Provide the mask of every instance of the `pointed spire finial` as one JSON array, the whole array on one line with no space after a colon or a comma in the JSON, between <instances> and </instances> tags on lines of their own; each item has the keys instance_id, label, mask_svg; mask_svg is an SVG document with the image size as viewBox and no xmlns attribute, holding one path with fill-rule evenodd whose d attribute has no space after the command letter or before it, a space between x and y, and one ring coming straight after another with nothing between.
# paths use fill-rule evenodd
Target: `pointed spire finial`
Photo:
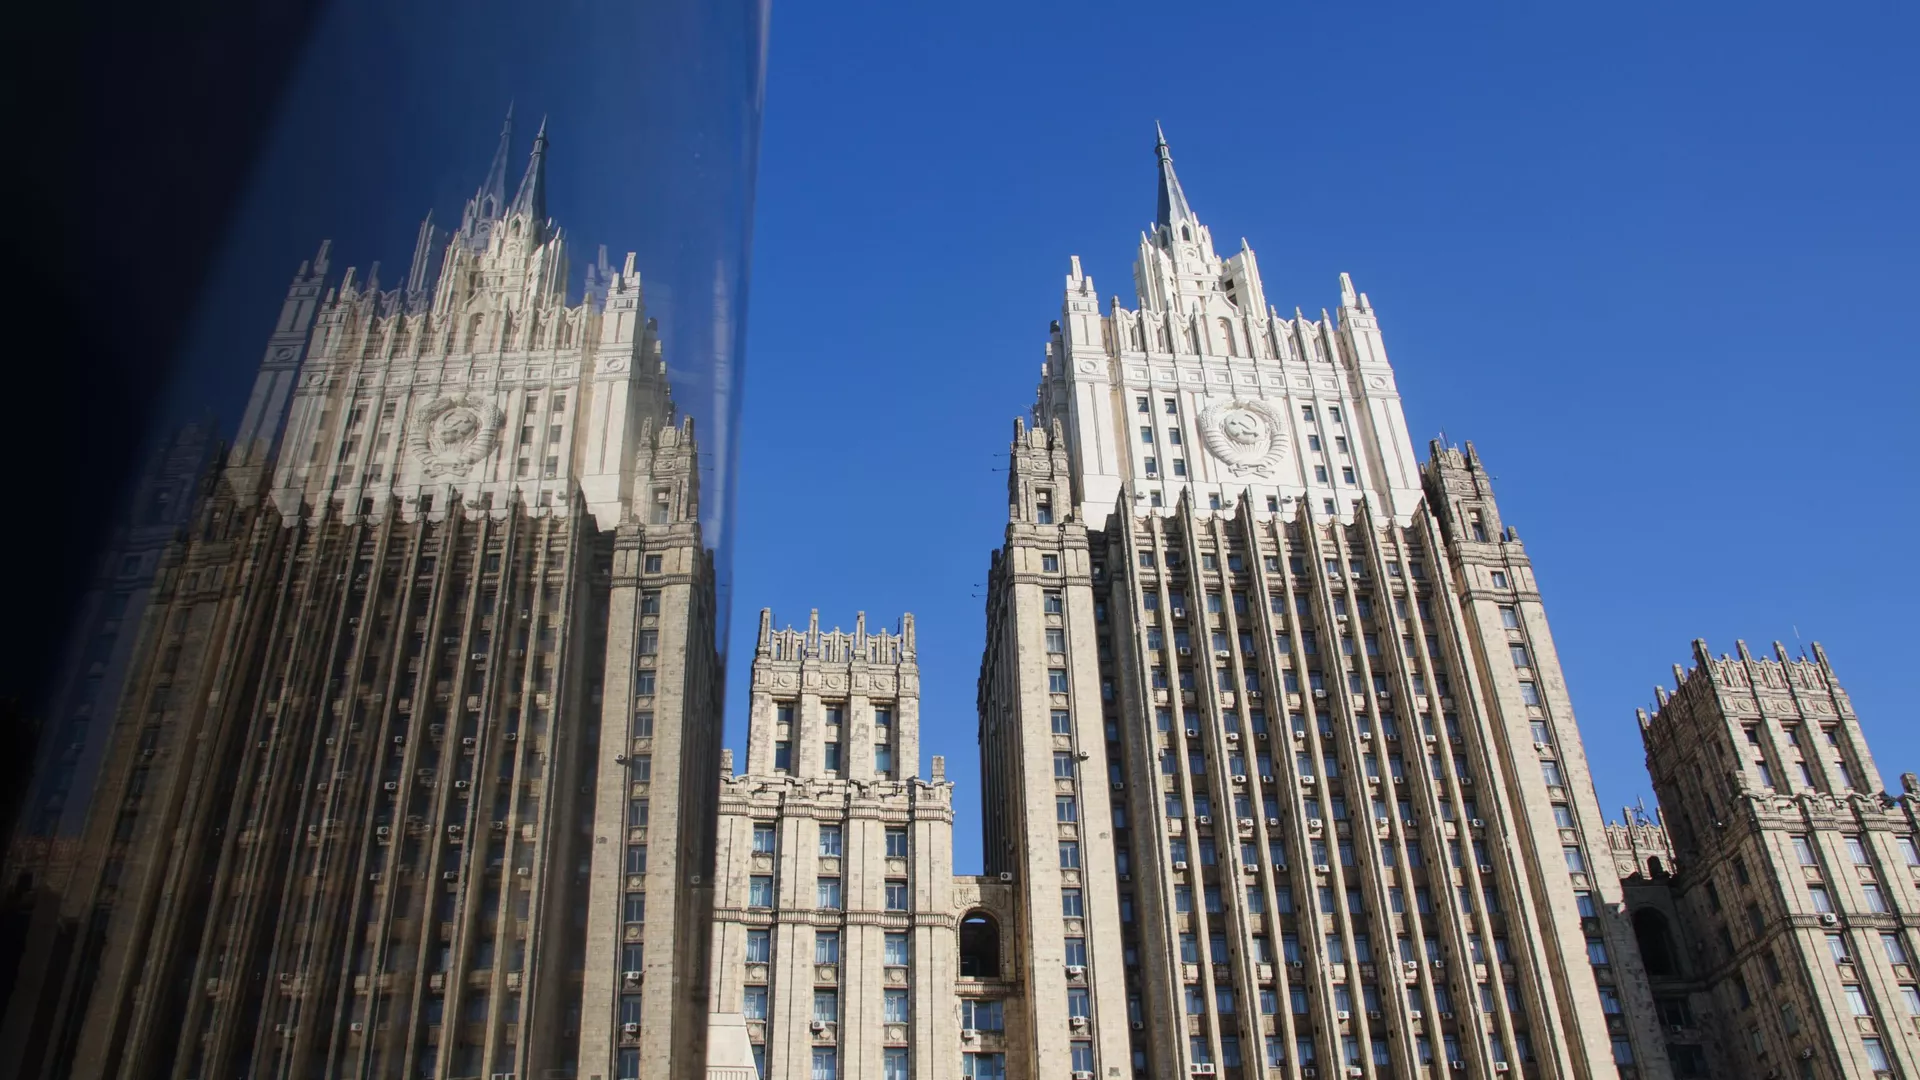
<instances>
[{"instance_id":1,"label":"pointed spire finial","mask_svg":"<svg viewBox=\"0 0 1920 1080\"><path fill-rule=\"evenodd\" d=\"M1178 222L1183 223L1193 221L1194 217L1175 173L1169 147L1160 124L1156 120L1156 131L1157 137L1155 150L1159 168L1159 182L1157 203L1156 222L1160 227L1169 227Z\"/></svg>"},{"instance_id":2,"label":"pointed spire finial","mask_svg":"<svg viewBox=\"0 0 1920 1080\"><path fill-rule=\"evenodd\" d=\"M544 116L534 141L527 168L514 199L511 212L529 214L536 223L546 221L544 196L545 178L544 160L548 141L546 133L546 120Z\"/></svg>"},{"instance_id":3,"label":"pointed spire finial","mask_svg":"<svg viewBox=\"0 0 1920 1080\"><path fill-rule=\"evenodd\" d=\"M511 145L513 114L513 105L511 101L503 123L499 143L487 174L475 197L475 201L484 217L496 217L505 206L505 180Z\"/></svg>"}]
</instances>

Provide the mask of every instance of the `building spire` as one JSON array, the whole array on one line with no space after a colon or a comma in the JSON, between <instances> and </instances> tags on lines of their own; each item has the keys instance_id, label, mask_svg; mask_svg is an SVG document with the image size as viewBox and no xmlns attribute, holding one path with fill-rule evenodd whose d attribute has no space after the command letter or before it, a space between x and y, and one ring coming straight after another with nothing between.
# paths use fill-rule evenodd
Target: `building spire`
<instances>
[{"instance_id":1,"label":"building spire","mask_svg":"<svg viewBox=\"0 0 1920 1080\"><path fill-rule=\"evenodd\" d=\"M1174 169L1169 147L1160 124L1156 121L1156 153L1159 169L1159 180L1156 223L1162 227L1169 227L1178 222L1192 222L1194 218Z\"/></svg>"},{"instance_id":2,"label":"building spire","mask_svg":"<svg viewBox=\"0 0 1920 1080\"><path fill-rule=\"evenodd\" d=\"M545 179L544 159L548 141L546 133L546 120L543 116L541 125L534 141L527 168L513 202L511 212L529 214L537 224L546 220L544 195Z\"/></svg>"},{"instance_id":3,"label":"building spire","mask_svg":"<svg viewBox=\"0 0 1920 1080\"><path fill-rule=\"evenodd\" d=\"M505 207L505 181L511 143L513 112L511 101L502 128L499 144L485 179L476 194L475 201L482 217L489 218L498 216Z\"/></svg>"}]
</instances>

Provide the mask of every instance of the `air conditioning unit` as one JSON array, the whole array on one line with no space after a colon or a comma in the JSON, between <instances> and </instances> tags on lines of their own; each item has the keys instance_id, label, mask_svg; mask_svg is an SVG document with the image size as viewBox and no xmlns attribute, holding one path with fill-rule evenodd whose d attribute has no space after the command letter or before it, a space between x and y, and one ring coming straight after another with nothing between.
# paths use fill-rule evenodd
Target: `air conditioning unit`
<instances>
[{"instance_id":1,"label":"air conditioning unit","mask_svg":"<svg viewBox=\"0 0 1920 1080\"><path fill-rule=\"evenodd\" d=\"M828 1026L825 1021L818 1020L810 1021L809 1030L816 1035L826 1032Z\"/></svg>"},{"instance_id":2,"label":"air conditioning unit","mask_svg":"<svg viewBox=\"0 0 1920 1080\"><path fill-rule=\"evenodd\" d=\"M998 880L1002 883L1011 883L1014 879L1013 873L1008 871L1003 871L998 874Z\"/></svg>"},{"instance_id":3,"label":"air conditioning unit","mask_svg":"<svg viewBox=\"0 0 1920 1080\"><path fill-rule=\"evenodd\" d=\"M382 872L378 871L369 872L368 881L373 883L377 883L381 881L383 877Z\"/></svg>"},{"instance_id":4,"label":"air conditioning unit","mask_svg":"<svg viewBox=\"0 0 1920 1080\"><path fill-rule=\"evenodd\" d=\"M1303 970L1304 964L1302 960L1293 960L1289 962L1289 967L1294 970Z\"/></svg>"},{"instance_id":5,"label":"air conditioning unit","mask_svg":"<svg viewBox=\"0 0 1920 1080\"><path fill-rule=\"evenodd\" d=\"M1484 828L1485 824L1484 820L1479 818L1475 818L1470 821L1470 827L1476 829L1480 829Z\"/></svg>"},{"instance_id":6,"label":"air conditioning unit","mask_svg":"<svg viewBox=\"0 0 1920 1080\"><path fill-rule=\"evenodd\" d=\"M390 837L391 833L391 828L387 826L377 826L375 832L377 837L384 839Z\"/></svg>"},{"instance_id":7,"label":"air conditioning unit","mask_svg":"<svg viewBox=\"0 0 1920 1080\"><path fill-rule=\"evenodd\" d=\"M1246 864L1243 868L1244 873L1257 876L1259 872L1259 867L1255 864Z\"/></svg>"},{"instance_id":8,"label":"air conditioning unit","mask_svg":"<svg viewBox=\"0 0 1920 1080\"><path fill-rule=\"evenodd\" d=\"M1495 1061L1493 1064L1493 1071L1497 1073L1503 1073L1508 1072L1510 1067L1508 1062L1502 1061Z\"/></svg>"},{"instance_id":9,"label":"air conditioning unit","mask_svg":"<svg viewBox=\"0 0 1920 1080\"><path fill-rule=\"evenodd\" d=\"M1549 744L1544 742L1535 742L1533 745L1536 753L1546 753L1550 748Z\"/></svg>"},{"instance_id":10,"label":"air conditioning unit","mask_svg":"<svg viewBox=\"0 0 1920 1080\"><path fill-rule=\"evenodd\" d=\"M1359 739L1363 742L1370 742L1372 739L1372 733L1370 732L1364 731L1359 733Z\"/></svg>"},{"instance_id":11,"label":"air conditioning unit","mask_svg":"<svg viewBox=\"0 0 1920 1080\"><path fill-rule=\"evenodd\" d=\"M1454 1059L1449 1062L1449 1066L1452 1070L1459 1071L1464 1071L1466 1068L1466 1062L1462 1059Z\"/></svg>"},{"instance_id":12,"label":"air conditioning unit","mask_svg":"<svg viewBox=\"0 0 1920 1080\"><path fill-rule=\"evenodd\" d=\"M1399 736L1397 732L1392 732L1390 731L1385 734L1386 741L1393 742L1399 742Z\"/></svg>"},{"instance_id":13,"label":"air conditioning unit","mask_svg":"<svg viewBox=\"0 0 1920 1080\"><path fill-rule=\"evenodd\" d=\"M1138 1031L1144 1030L1145 1026L1144 1022L1139 1020L1135 1020L1130 1023L1133 1030Z\"/></svg>"},{"instance_id":14,"label":"air conditioning unit","mask_svg":"<svg viewBox=\"0 0 1920 1080\"><path fill-rule=\"evenodd\" d=\"M1191 649L1188 647L1180 647L1176 650L1179 657L1189 657L1191 654ZM1179 613L1176 608L1176 617L1184 613Z\"/></svg>"},{"instance_id":15,"label":"air conditioning unit","mask_svg":"<svg viewBox=\"0 0 1920 1080\"><path fill-rule=\"evenodd\" d=\"M1320 818L1312 818L1307 820L1307 825L1310 831L1321 831L1324 827L1324 820Z\"/></svg>"},{"instance_id":16,"label":"air conditioning unit","mask_svg":"<svg viewBox=\"0 0 1920 1080\"><path fill-rule=\"evenodd\" d=\"M1238 732L1229 731L1224 736L1226 741L1230 743L1236 743L1240 740L1240 736Z\"/></svg>"},{"instance_id":17,"label":"air conditioning unit","mask_svg":"<svg viewBox=\"0 0 1920 1080\"><path fill-rule=\"evenodd\" d=\"M1380 1020L1382 1017L1382 1011L1377 1009L1367 1010L1367 1015L1370 1020Z\"/></svg>"},{"instance_id":18,"label":"air conditioning unit","mask_svg":"<svg viewBox=\"0 0 1920 1080\"><path fill-rule=\"evenodd\" d=\"M1267 822L1268 826L1277 828L1282 823L1278 817L1268 817Z\"/></svg>"},{"instance_id":19,"label":"air conditioning unit","mask_svg":"<svg viewBox=\"0 0 1920 1080\"><path fill-rule=\"evenodd\" d=\"M1322 863L1323 864L1316 864L1315 869L1316 873L1325 874L1330 873L1331 869L1331 865Z\"/></svg>"},{"instance_id":20,"label":"air conditioning unit","mask_svg":"<svg viewBox=\"0 0 1920 1080\"><path fill-rule=\"evenodd\" d=\"M464 748L473 748L477 746L477 741L475 737L463 737L461 741Z\"/></svg>"},{"instance_id":21,"label":"air conditioning unit","mask_svg":"<svg viewBox=\"0 0 1920 1080\"><path fill-rule=\"evenodd\" d=\"M1086 967L1082 965L1067 965L1065 969L1066 976L1070 980L1084 980L1086 976Z\"/></svg>"},{"instance_id":22,"label":"air conditioning unit","mask_svg":"<svg viewBox=\"0 0 1920 1080\"><path fill-rule=\"evenodd\" d=\"M1346 1071L1347 1077L1359 1077L1364 1075L1363 1070L1357 1066L1349 1066Z\"/></svg>"},{"instance_id":23,"label":"air conditioning unit","mask_svg":"<svg viewBox=\"0 0 1920 1080\"><path fill-rule=\"evenodd\" d=\"M1437 744L1437 736L1430 733L1423 736L1423 740L1428 744Z\"/></svg>"},{"instance_id":24,"label":"air conditioning unit","mask_svg":"<svg viewBox=\"0 0 1920 1080\"><path fill-rule=\"evenodd\" d=\"M1492 874L1494 869L1492 864L1479 864L1479 870L1482 875L1488 875Z\"/></svg>"},{"instance_id":25,"label":"air conditioning unit","mask_svg":"<svg viewBox=\"0 0 1920 1080\"><path fill-rule=\"evenodd\" d=\"M1821 914L1820 921L1823 926L1837 926L1839 922L1837 914L1829 912Z\"/></svg>"},{"instance_id":26,"label":"air conditioning unit","mask_svg":"<svg viewBox=\"0 0 1920 1080\"><path fill-rule=\"evenodd\" d=\"M1073 1080L1094 1080L1094 1072L1084 1070L1080 1070L1072 1073Z\"/></svg>"},{"instance_id":27,"label":"air conditioning unit","mask_svg":"<svg viewBox=\"0 0 1920 1080\"><path fill-rule=\"evenodd\" d=\"M447 833L451 836L457 836L463 833L463 827L457 824L447 825Z\"/></svg>"},{"instance_id":28,"label":"air conditioning unit","mask_svg":"<svg viewBox=\"0 0 1920 1080\"><path fill-rule=\"evenodd\" d=\"M1174 619L1183 619L1187 616L1184 608L1178 607L1171 608L1171 614ZM1187 650L1182 650L1184 654Z\"/></svg>"},{"instance_id":29,"label":"air conditioning unit","mask_svg":"<svg viewBox=\"0 0 1920 1080\"><path fill-rule=\"evenodd\" d=\"M1397 775L1392 778L1395 785L1404 785L1406 781L1404 775Z\"/></svg>"},{"instance_id":30,"label":"air conditioning unit","mask_svg":"<svg viewBox=\"0 0 1920 1080\"><path fill-rule=\"evenodd\" d=\"M622 971L622 982L625 987L634 987L639 986L642 980L642 972L638 971Z\"/></svg>"},{"instance_id":31,"label":"air conditioning unit","mask_svg":"<svg viewBox=\"0 0 1920 1080\"><path fill-rule=\"evenodd\" d=\"M1419 1021L1423 1019L1423 1011L1418 1009L1414 1009L1409 1011L1408 1015L1411 1020L1415 1021Z\"/></svg>"},{"instance_id":32,"label":"air conditioning unit","mask_svg":"<svg viewBox=\"0 0 1920 1080\"><path fill-rule=\"evenodd\" d=\"M977 1039L978 1033L976 1029L967 1028L961 1030L960 1035L963 1041L973 1041Z\"/></svg>"},{"instance_id":33,"label":"air conditioning unit","mask_svg":"<svg viewBox=\"0 0 1920 1080\"><path fill-rule=\"evenodd\" d=\"M459 872L450 870L443 873L443 881L450 882L457 882L459 879Z\"/></svg>"},{"instance_id":34,"label":"air conditioning unit","mask_svg":"<svg viewBox=\"0 0 1920 1080\"><path fill-rule=\"evenodd\" d=\"M351 1032L358 1033L364 1031L364 1023L357 1021L349 1023L349 1029Z\"/></svg>"},{"instance_id":35,"label":"air conditioning unit","mask_svg":"<svg viewBox=\"0 0 1920 1080\"><path fill-rule=\"evenodd\" d=\"M1313 786L1316 782L1316 777L1312 775L1303 775L1300 779L1302 786Z\"/></svg>"},{"instance_id":36,"label":"air conditioning unit","mask_svg":"<svg viewBox=\"0 0 1920 1080\"><path fill-rule=\"evenodd\" d=\"M1242 818L1237 820L1239 828L1243 831L1251 831L1255 826L1255 820L1251 818Z\"/></svg>"},{"instance_id":37,"label":"air conditioning unit","mask_svg":"<svg viewBox=\"0 0 1920 1080\"><path fill-rule=\"evenodd\" d=\"M1230 659L1232 654L1229 650L1215 650L1214 655L1216 659Z\"/></svg>"},{"instance_id":38,"label":"air conditioning unit","mask_svg":"<svg viewBox=\"0 0 1920 1080\"><path fill-rule=\"evenodd\" d=\"M429 724L429 736L435 738L441 738L444 734L444 724ZM438 697L444 697L447 695L435 695Z\"/></svg>"},{"instance_id":39,"label":"air conditioning unit","mask_svg":"<svg viewBox=\"0 0 1920 1080\"><path fill-rule=\"evenodd\" d=\"M1351 1013L1347 1010L1339 1010L1336 1014L1337 1021L1344 1022L1351 1020Z\"/></svg>"},{"instance_id":40,"label":"air conditioning unit","mask_svg":"<svg viewBox=\"0 0 1920 1080\"><path fill-rule=\"evenodd\" d=\"M1814 1052L1811 1047L1803 1047L1799 1052L1799 1056L1804 1059L1809 1059L1813 1056Z\"/></svg>"},{"instance_id":41,"label":"air conditioning unit","mask_svg":"<svg viewBox=\"0 0 1920 1080\"><path fill-rule=\"evenodd\" d=\"M1383 828L1389 827L1391 823L1390 818L1386 817L1376 817L1376 826Z\"/></svg>"},{"instance_id":42,"label":"air conditioning unit","mask_svg":"<svg viewBox=\"0 0 1920 1080\"><path fill-rule=\"evenodd\" d=\"M471 786L469 781L461 779L463 780L456 780L453 785L456 790L468 790Z\"/></svg>"},{"instance_id":43,"label":"air conditioning unit","mask_svg":"<svg viewBox=\"0 0 1920 1080\"><path fill-rule=\"evenodd\" d=\"M1270 785L1275 783L1275 777L1269 774L1262 774L1261 779L1262 783Z\"/></svg>"},{"instance_id":44,"label":"air conditioning unit","mask_svg":"<svg viewBox=\"0 0 1920 1080\"><path fill-rule=\"evenodd\" d=\"M1210 1076L1216 1074L1215 1066L1211 1063L1195 1063L1190 1066L1190 1074L1195 1076L1204 1075Z\"/></svg>"},{"instance_id":45,"label":"air conditioning unit","mask_svg":"<svg viewBox=\"0 0 1920 1080\"><path fill-rule=\"evenodd\" d=\"M1175 872L1186 872L1190 866L1185 860L1175 860L1172 865Z\"/></svg>"},{"instance_id":46,"label":"air conditioning unit","mask_svg":"<svg viewBox=\"0 0 1920 1080\"><path fill-rule=\"evenodd\" d=\"M497 820L490 823L490 827L493 831L500 832L505 831L507 823L505 821Z\"/></svg>"},{"instance_id":47,"label":"air conditioning unit","mask_svg":"<svg viewBox=\"0 0 1920 1080\"><path fill-rule=\"evenodd\" d=\"M1088 1026L1089 1022L1089 1018L1084 1016L1073 1016L1069 1018L1071 1027L1076 1030L1085 1030Z\"/></svg>"},{"instance_id":48,"label":"air conditioning unit","mask_svg":"<svg viewBox=\"0 0 1920 1080\"><path fill-rule=\"evenodd\" d=\"M1191 739L1199 737L1199 732L1197 728L1186 728L1185 733L1186 737Z\"/></svg>"},{"instance_id":49,"label":"air conditioning unit","mask_svg":"<svg viewBox=\"0 0 1920 1080\"><path fill-rule=\"evenodd\" d=\"M509 743L517 741L518 736L518 732L508 732L503 735L503 739Z\"/></svg>"},{"instance_id":50,"label":"air conditioning unit","mask_svg":"<svg viewBox=\"0 0 1920 1080\"><path fill-rule=\"evenodd\" d=\"M395 735L392 740L393 745L398 746L403 746L406 741L406 737L403 735ZM263 742L261 745L264 748L267 744Z\"/></svg>"},{"instance_id":51,"label":"air conditioning unit","mask_svg":"<svg viewBox=\"0 0 1920 1080\"><path fill-rule=\"evenodd\" d=\"M1238 784L1245 784L1249 778L1243 774L1237 774L1232 777L1232 782Z\"/></svg>"},{"instance_id":52,"label":"air conditioning unit","mask_svg":"<svg viewBox=\"0 0 1920 1080\"><path fill-rule=\"evenodd\" d=\"M1125 791L1127 785L1122 781L1114 781L1112 785L1114 791Z\"/></svg>"},{"instance_id":53,"label":"air conditioning unit","mask_svg":"<svg viewBox=\"0 0 1920 1080\"><path fill-rule=\"evenodd\" d=\"M531 877L532 869L525 867L516 868L515 873L517 877L526 878Z\"/></svg>"},{"instance_id":54,"label":"air conditioning unit","mask_svg":"<svg viewBox=\"0 0 1920 1080\"><path fill-rule=\"evenodd\" d=\"M1439 1015L1440 1020L1443 1022L1451 1022L1454 1018L1454 1014L1450 1011L1442 1011Z\"/></svg>"},{"instance_id":55,"label":"air conditioning unit","mask_svg":"<svg viewBox=\"0 0 1920 1080\"><path fill-rule=\"evenodd\" d=\"M636 1037L639 1035L640 1027L639 1023L635 1022L622 1023L622 1034L627 1037Z\"/></svg>"},{"instance_id":56,"label":"air conditioning unit","mask_svg":"<svg viewBox=\"0 0 1920 1080\"><path fill-rule=\"evenodd\" d=\"M1195 818L1196 825L1205 826L1211 825L1211 817L1207 815L1200 815Z\"/></svg>"}]
</instances>

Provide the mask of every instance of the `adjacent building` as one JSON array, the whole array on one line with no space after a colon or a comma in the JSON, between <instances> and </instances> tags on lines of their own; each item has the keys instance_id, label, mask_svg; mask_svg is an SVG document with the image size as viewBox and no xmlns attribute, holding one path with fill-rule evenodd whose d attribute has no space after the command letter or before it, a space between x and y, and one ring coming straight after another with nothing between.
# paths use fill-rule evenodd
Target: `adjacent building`
<instances>
[{"instance_id":1,"label":"adjacent building","mask_svg":"<svg viewBox=\"0 0 1920 1080\"><path fill-rule=\"evenodd\" d=\"M1627 883L1629 907L1678 1076L1876 1079L1920 1075L1920 779L1905 773L1899 795L1888 794L1846 693L1818 643L1809 657L1791 657L1778 642L1771 657L1753 655L1744 644L1717 658L1696 640L1692 669L1675 668L1675 688L1660 691L1656 710L1639 718L1664 828L1629 827L1634 869Z\"/></svg>"}]
</instances>

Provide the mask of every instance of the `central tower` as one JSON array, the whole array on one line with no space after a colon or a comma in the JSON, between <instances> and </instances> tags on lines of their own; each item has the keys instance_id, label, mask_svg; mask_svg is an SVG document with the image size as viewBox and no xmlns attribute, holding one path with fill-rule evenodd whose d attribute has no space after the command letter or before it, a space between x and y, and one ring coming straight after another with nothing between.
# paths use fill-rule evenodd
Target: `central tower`
<instances>
[{"instance_id":1,"label":"central tower","mask_svg":"<svg viewBox=\"0 0 1920 1080\"><path fill-rule=\"evenodd\" d=\"M1006 1062L1006 1076L1664 1077L1669 1075L1563 678L1527 554L1500 516L1476 453L1435 444L1416 460L1373 306L1342 274L1338 315L1283 317L1268 305L1250 247L1223 259L1185 197L1164 138L1157 140L1158 216L1139 244L1136 310L1112 300L1103 316L1093 283L1075 257L1048 345L1032 423L1014 426L1006 539L992 561L979 697L988 870L1013 880L1033 1040Z\"/></svg>"}]
</instances>

